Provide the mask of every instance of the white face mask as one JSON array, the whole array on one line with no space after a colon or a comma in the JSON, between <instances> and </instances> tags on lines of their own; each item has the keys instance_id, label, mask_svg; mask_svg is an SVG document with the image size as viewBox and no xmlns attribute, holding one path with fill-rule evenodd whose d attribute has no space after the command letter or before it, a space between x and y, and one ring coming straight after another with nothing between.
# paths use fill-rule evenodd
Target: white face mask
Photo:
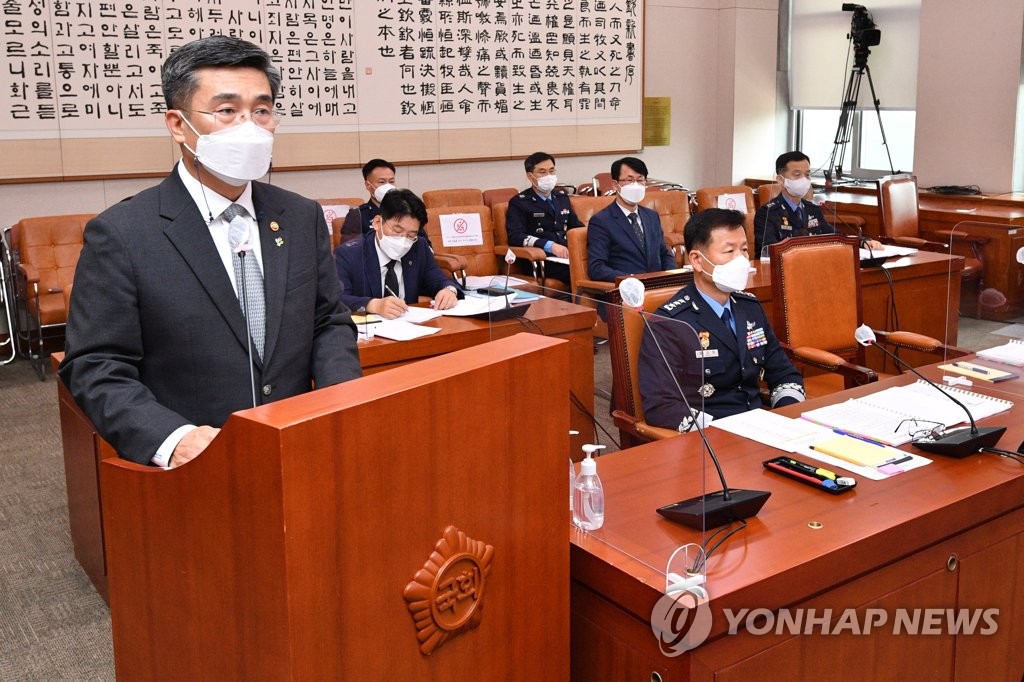
<instances>
[{"instance_id":1,"label":"white face mask","mask_svg":"<svg viewBox=\"0 0 1024 682\"><path fill-rule=\"evenodd\" d=\"M796 179L784 178L783 181L784 186L787 192L790 196L801 198L805 196L811 186L811 180L806 177Z\"/></svg>"},{"instance_id":2,"label":"white face mask","mask_svg":"<svg viewBox=\"0 0 1024 682\"><path fill-rule=\"evenodd\" d=\"M626 203L633 205L637 204L645 198L645 186L637 183L628 183L630 184L621 185L619 189L619 195Z\"/></svg>"},{"instance_id":3,"label":"white face mask","mask_svg":"<svg viewBox=\"0 0 1024 682\"><path fill-rule=\"evenodd\" d=\"M714 270L710 277L718 289L726 293L731 293L744 290L747 283L750 266L750 261L741 254L724 264L716 265L702 253L697 251L710 265L714 266Z\"/></svg>"},{"instance_id":4,"label":"white face mask","mask_svg":"<svg viewBox=\"0 0 1024 682\"><path fill-rule=\"evenodd\" d=\"M263 177L269 171L272 155L274 134L250 121L208 134L200 134L182 114L183 121L199 136L195 150L185 146L209 172L227 184L234 186L243 186L250 181Z\"/></svg>"},{"instance_id":5,"label":"white face mask","mask_svg":"<svg viewBox=\"0 0 1024 682\"><path fill-rule=\"evenodd\" d=\"M545 193L549 193L554 189L557 184L557 176L553 174L543 176L537 179L537 186L539 190Z\"/></svg>"},{"instance_id":6,"label":"white face mask","mask_svg":"<svg viewBox=\"0 0 1024 682\"><path fill-rule=\"evenodd\" d=\"M381 185L375 188L373 192L373 197L379 204L383 199L386 193L390 191L397 188L392 184L388 183L388 184Z\"/></svg>"},{"instance_id":7,"label":"white face mask","mask_svg":"<svg viewBox=\"0 0 1024 682\"><path fill-rule=\"evenodd\" d=\"M379 242L381 251L388 257L394 260L399 260L407 254L415 242L400 236L396 236L380 235Z\"/></svg>"}]
</instances>

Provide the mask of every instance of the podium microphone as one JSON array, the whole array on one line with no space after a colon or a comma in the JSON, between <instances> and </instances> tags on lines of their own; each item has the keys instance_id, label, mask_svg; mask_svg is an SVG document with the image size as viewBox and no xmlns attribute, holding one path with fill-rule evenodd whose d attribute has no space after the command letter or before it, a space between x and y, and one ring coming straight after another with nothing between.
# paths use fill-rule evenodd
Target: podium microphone
<instances>
[{"instance_id":1,"label":"podium microphone","mask_svg":"<svg viewBox=\"0 0 1024 682\"><path fill-rule=\"evenodd\" d=\"M855 340L863 346L874 345L898 364L903 366L962 408L967 415L970 426L947 430L941 435L912 441L913 445L924 451L956 458L962 458L978 452L983 448L993 448L1005 431L1007 427L978 427L969 409L955 397L922 375L917 370L883 347L876 343L876 337L872 329L866 325L861 325L855 332ZM897 340L907 332L891 332L889 339Z\"/></svg>"},{"instance_id":2,"label":"podium microphone","mask_svg":"<svg viewBox=\"0 0 1024 682\"><path fill-rule=\"evenodd\" d=\"M692 409L642 308L645 294L645 286L640 280L631 277L623 280L619 285L619 291L624 304L637 309L645 325L686 408L692 416L694 425L715 467L723 490L680 501L657 509L658 513L668 519L696 529L713 528L726 525L734 521L755 516L770 496L770 491L733 489L728 486L720 462L706 436L703 423L704 414Z\"/></svg>"}]
</instances>

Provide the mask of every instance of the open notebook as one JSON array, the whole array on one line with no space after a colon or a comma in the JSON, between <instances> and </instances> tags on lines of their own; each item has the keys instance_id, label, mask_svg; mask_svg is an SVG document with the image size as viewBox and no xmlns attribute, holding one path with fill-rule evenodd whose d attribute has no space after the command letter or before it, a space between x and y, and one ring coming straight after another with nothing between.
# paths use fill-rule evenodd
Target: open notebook
<instances>
[{"instance_id":1,"label":"open notebook","mask_svg":"<svg viewBox=\"0 0 1024 682\"><path fill-rule=\"evenodd\" d=\"M978 351L977 357L989 360L1017 366L1024 366L1024 340L1014 339L1004 345L984 350Z\"/></svg>"},{"instance_id":2,"label":"open notebook","mask_svg":"<svg viewBox=\"0 0 1024 682\"><path fill-rule=\"evenodd\" d=\"M919 380L913 384L891 388L859 398L802 413L802 418L835 429L891 445L900 445L911 441L913 432L926 429L938 422L947 427L967 421L964 412L955 403L942 397L933 386ZM956 398L968 408L975 421L1009 410L1013 402L955 388L940 386L941 390ZM917 425L907 420L918 420Z\"/></svg>"}]
</instances>

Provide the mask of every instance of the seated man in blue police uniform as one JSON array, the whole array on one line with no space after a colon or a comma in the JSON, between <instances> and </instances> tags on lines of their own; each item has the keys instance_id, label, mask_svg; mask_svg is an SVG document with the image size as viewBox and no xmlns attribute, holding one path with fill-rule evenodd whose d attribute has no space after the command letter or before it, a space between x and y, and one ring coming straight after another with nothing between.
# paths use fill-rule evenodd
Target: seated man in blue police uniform
<instances>
[{"instance_id":1,"label":"seated man in blue police uniform","mask_svg":"<svg viewBox=\"0 0 1024 682\"><path fill-rule=\"evenodd\" d=\"M353 310L378 314L387 319L395 319L406 311L409 303L416 303L420 295L433 297L433 306L440 311L453 307L461 293L460 286L440 270L425 238L417 235L427 220L427 212L422 200L408 189L392 189L382 196L379 213L373 219L370 233L340 244L334 252L337 273L342 285L341 299Z\"/></svg>"},{"instance_id":2,"label":"seated man in blue police uniform","mask_svg":"<svg viewBox=\"0 0 1024 682\"><path fill-rule=\"evenodd\" d=\"M572 209L568 195L562 192L553 192L557 182L554 157L544 152L535 152L525 159L524 165L531 187L521 192L509 201L506 217L507 234L510 245L542 248L548 255L563 258L569 258L566 233L568 229L583 226ZM569 266L560 263L545 263L545 275L570 284Z\"/></svg>"},{"instance_id":3,"label":"seated man in blue police uniform","mask_svg":"<svg viewBox=\"0 0 1024 682\"><path fill-rule=\"evenodd\" d=\"M798 150L784 153L777 158L775 182L781 184L781 191L778 196L758 209L754 218L755 244L755 257L767 257L767 246L791 237L832 234L837 231L826 219L820 206L805 198L811 188L811 174L809 157ZM873 249L883 248L880 242L864 239L864 246Z\"/></svg>"},{"instance_id":4,"label":"seated man in blue police uniform","mask_svg":"<svg viewBox=\"0 0 1024 682\"><path fill-rule=\"evenodd\" d=\"M652 425L685 431L691 427L695 414L686 408L676 383L682 388L692 409L715 419L762 407L759 380L764 380L770 388L772 408L804 400L802 376L786 356L770 326L760 302L751 294L744 293L750 268L743 213L718 208L701 211L691 218L684 229L687 257L694 270L694 281L657 310L643 336L638 364L639 384L645 420Z\"/></svg>"}]
</instances>

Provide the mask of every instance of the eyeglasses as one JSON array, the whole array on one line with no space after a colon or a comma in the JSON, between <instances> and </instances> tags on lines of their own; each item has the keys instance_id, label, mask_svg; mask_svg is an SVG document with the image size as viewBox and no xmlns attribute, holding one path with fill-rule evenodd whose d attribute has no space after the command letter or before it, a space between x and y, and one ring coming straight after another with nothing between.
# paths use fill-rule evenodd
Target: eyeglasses
<instances>
[{"instance_id":1,"label":"eyeglasses","mask_svg":"<svg viewBox=\"0 0 1024 682\"><path fill-rule=\"evenodd\" d=\"M404 237L410 241L415 241L418 237L418 230L410 232L403 230L400 225L393 223L386 223L382 225L384 231L388 236L399 237Z\"/></svg>"},{"instance_id":2,"label":"eyeglasses","mask_svg":"<svg viewBox=\"0 0 1024 682\"><path fill-rule=\"evenodd\" d=\"M247 118L257 125L271 130L277 127L283 118L283 114L265 106L261 106L251 111L243 111L230 106L223 106L213 111L189 110L195 113L200 113L212 116L219 124L228 126Z\"/></svg>"},{"instance_id":3,"label":"eyeglasses","mask_svg":"<svg viewBox=\"0 0 1024 682\"><path fill-rule=\"evenodd\" d=\"M905 432L911 437L912 442L925 441L932 441L942 437L945 431L945 426L943 423L914 419L905 419L897 425L893 433L900 432L905 423L909 425Z\"/></svg>"},{"instance_id":4,"label":"eyeglasses","mask_svg":"<svg viewBox=\"0 0 1024 682\"><path fill-rule=\"evenodd\" d=\"M636 177L629 177L620 179L615 181L620 185L635 183L644 186L647 184L647 179L641 175Z\"/></svg>"}]
</instances>

